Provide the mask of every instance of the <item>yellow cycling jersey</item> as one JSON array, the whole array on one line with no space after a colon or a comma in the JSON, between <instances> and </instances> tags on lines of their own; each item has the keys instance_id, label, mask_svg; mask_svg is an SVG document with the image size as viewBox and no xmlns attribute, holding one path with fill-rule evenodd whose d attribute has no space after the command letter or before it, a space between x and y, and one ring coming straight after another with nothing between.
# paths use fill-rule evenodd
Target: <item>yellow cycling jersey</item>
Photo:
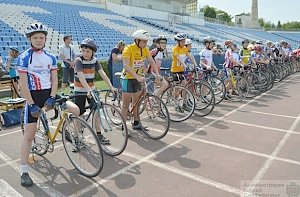
<instances>
[{"instance_id":1,"label":"yellow cycling jersey","mask_svg":"<svg viewBox=\"0 0 300 197\"><path fill-rule=\"evenodd\" d=\"M249 61L251 54L251 50L247 49L244 49L244 48L240 50L240 53L239 53L242 59L243 64L247 65Z\"/></svg>"},{"instance_id":2,"label":"yellow cycling jersey","mask_svg":"<svg viewBox=\"0 0 300 197\"><path fill-rule=\"evenodd\" d=\"M141 76L141 75L143 71L143 67L145 66L145 62L146 58L150 55L149 49L147 48L140 48L134 43L132 44L127 46L124 50L122 54L122 58L128 58L130 63L129 62L129 66L133 69L135 73ZM125 79L136 79L132 76L123 68L122 74L123 74L122 78Z\"/></svg>"},{"instance_id":3,"label":"yellow cycling jersey","mask_svg":"<svg viewBox=\"0 0 300 197\"><path fill-rule=\"evenodd\" d=\"M172 50L172 62L171 71L172 73L179 72L184 72L185 68L184 67L179 61L176 56L178 55L183 63L184 62L185 62L188 57L189 52L187 48L185 46L183 47L179 47L177 44Z\"/></svg>"}]
</instances>

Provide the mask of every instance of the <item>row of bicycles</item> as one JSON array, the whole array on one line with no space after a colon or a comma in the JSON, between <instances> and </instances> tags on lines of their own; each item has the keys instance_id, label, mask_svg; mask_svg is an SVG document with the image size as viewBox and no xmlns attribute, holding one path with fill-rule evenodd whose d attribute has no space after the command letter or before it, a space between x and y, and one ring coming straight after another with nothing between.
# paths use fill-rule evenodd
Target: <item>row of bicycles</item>
<instances>
[{"instance_id":1,"label":"row of bicycles","mask_svg":"<svg viewBox=\"0 0 300 197\"><path fill-rule=\"evenodd\" d=\"M164 74L164 79L169 86L158 96L154 94L156 88L154 75L148 75L144 84L140 95L137 101L131 104L127 118L121 116L122 96L121 86L119 87L117 93L109 91L101 91L95 90L92 94L92 101L87 108L87 112L81 117L75 116L68 112L68 101L73 99L78 96L86 96L78 94L67 96L57 96L53 117L49 118L49 113L43 110L38 121L38 129L31 149L33 154L42 155L54 151L54 144L59 133L62 133L62 143L69 159L74 166L79 172L88 177L93 177L98 175L102 171L104 161L103 152L111 156L116 156L121 154L126 148L129 136L131 135L132 131L128 125L133 121L133 110L137 108L138 114L138 118L142 125L142 130L147 137L156 140L163 138L168 133L171 123L184 121L191 117L193 114L198 117L203 117L209 115L217 105L225 100L234 102L241 101L248 98L253 98L271 89L275 83L279 82L289 75L300 71L300 62L287 62L282 60L273 61L268 65L261 64L244 66L242 65L234 67L229 73L226 69L220 70L205 71L198 69L190 71L186 76L187 83L183 86L178 81L174 81L167 68L161 68ZM104 137L109 140L109 143L103 144L97 138L96 131L101 132ZM54 132L50 131L51 126L59 117L59 121ZM232 94L227 93L229 92L228 84L231 84ZM23 120L24 113L24 109L20 116ZM24 132L24 125L21 124L22 131ZM120 72L115 75L120 77Z\"/></svg>"}]
</instances>

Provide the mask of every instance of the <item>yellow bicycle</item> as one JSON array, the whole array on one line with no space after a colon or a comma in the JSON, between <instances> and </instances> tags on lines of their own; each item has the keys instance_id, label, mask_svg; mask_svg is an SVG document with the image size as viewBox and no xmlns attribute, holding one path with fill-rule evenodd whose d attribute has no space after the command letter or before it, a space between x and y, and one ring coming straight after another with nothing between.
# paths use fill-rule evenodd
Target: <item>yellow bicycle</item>
<instances>
[{"instance_id":1,"label":"yellow bicycle","mask_svg":"<svg viewBox=\"0 0 300 197\"><path fill-rule=\"evenodd\" d=\"M62 140L64 148L69 159L73 165L79 172L85 176L90 177L95 177L102 171L103 167L103 152L99 141L95 133L90 125L83 119L79 117L75 116L68 112L67 107L66 101L75 97L76 96L67 96L56 99L55 110L55 116L51 120L61 117L55 131L52 135L49 128L48 120L45 112L42 108L41 114L38 120L37 125L37 131L31 147L31 152L40 156L44 155L48 152L54 152L54 143L56 142L56 138L59 133L63 134L62 135ZM25 110L21 114L21 118L23 121ZM24 133L24 125L22 120L21 127Z\"/></svg>"}]
</instances>

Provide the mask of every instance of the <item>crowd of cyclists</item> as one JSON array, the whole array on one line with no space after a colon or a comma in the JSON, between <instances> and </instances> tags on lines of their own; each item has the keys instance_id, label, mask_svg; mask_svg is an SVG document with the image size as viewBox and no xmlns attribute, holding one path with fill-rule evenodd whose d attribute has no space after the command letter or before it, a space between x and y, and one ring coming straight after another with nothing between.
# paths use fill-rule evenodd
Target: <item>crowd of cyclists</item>
<instances>
[{"instance_id":1,"label":"crowd of cyclists","mask_svg":"<svg viewBox=\"0 0 300 197\"><path fill-rule=\"evenodd\" d=\"M226 40L224 44L225 48L225 61L221 70L216 69L220 65L214 65L213 56L216 45L215 39L211 37L203 38L204 49L199 53L201 62L197 63L191 51L193 42L185 33L177 33L174 37L176 44L172 49L172 65L168 68L162 68L161 63L166 56L167 37L163 35L157 35L155 48L149 51L147 44L151 34L145 30L138 30L133 33L133 42L122 50L123 71L117 76L120 76L121 85L119 89L113 86L96 57L97 46L94 40L87 38L81 42L81 54L74 60L74 94L85 94L85 97L75 97L75 101L69 101L67 105L69 112L77 116L82 116L86 110L86 101L93 103L92 92L96 89L95 82L95 74L98 73L109 87L112 98L105 100L113 105L118 101L123 120L127 120L128 114L132 112L132 130L148 131L154 129L144 124L146 118L139 118L142 111L147 111L149 121L159 125L165 122L187 120L193 113L195 109L199 116L205 116L211 113L216 105L224 100L233 101L240 101L246 98L252 98L272 88L275 82L279 82L287 76L300 70L299 58L300 49L292 50L289 44L284 40L274 43L270 41L265 42L259 41L252 43L247 39L242 41L240 51L238 45L231 40ZM6 66L11 78L15 82L19 80L20 85L15 87L26 100L24 119L25 130L21 150L21 185L27 187L34 184L28 173L28 160L31 148L37 129L37 123L42 109L53 109L55 105L58 84L57 69L57 60L55 56L44 49L48 32L44 25L37 23L30 25L24 33L32 45L29 49L19 54L17 49L12 48ZM161 103L154 103L152 99L145 100L132 109L132 104L138 102L144 89L148 89L149 78L154 78L153 94L160 98L155 102L163 102L168 108L163 110ZM97 135L101 144L105 146L113 146L110 139L106 138L100 129L96 129ZM77 138L73 144L79 143ZM67 140L73 141L73 136ZM121 96L116 96L121 91ZM16 69L19 74L16 77Z\"/></svg>"}]
</instances>

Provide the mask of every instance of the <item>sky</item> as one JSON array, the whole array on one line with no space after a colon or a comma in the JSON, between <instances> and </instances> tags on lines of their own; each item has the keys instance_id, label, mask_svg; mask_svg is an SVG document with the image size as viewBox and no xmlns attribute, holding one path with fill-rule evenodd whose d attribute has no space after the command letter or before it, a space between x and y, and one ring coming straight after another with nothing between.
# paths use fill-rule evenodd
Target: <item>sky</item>
<instances>
[{"instance_id":1,"label":"sky","mask_svg":"<svg viewBox=\"0 0 300 197\"><path fill-rule=\"evenodd\" d=\"M270 21L276 24L279 20L283 23L293 21L300 21L300 0L258 0L258 17L263 18L267 21ZM251 4L252 0L198 0L200 7L204 7L206 5L222 10L226 11L228 13L233 16L239 14L243 12L251 12Z\"/></svg>"}]
</instances>

